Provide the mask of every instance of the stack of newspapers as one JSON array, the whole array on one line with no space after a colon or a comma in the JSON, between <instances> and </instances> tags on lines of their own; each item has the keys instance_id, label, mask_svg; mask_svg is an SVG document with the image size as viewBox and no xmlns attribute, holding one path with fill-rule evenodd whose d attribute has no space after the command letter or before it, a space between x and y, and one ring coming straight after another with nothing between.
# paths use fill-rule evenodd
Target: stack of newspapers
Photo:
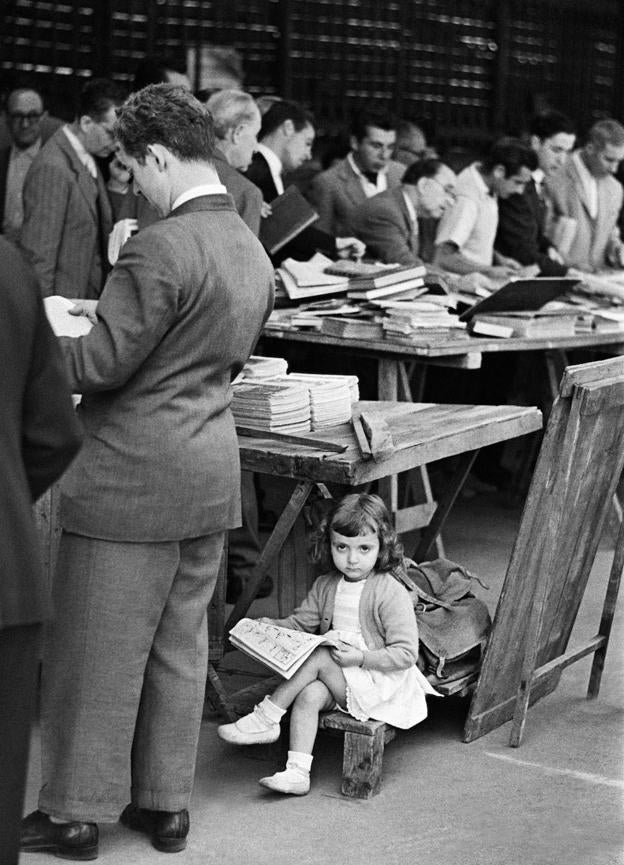
<instances>
[{"instance_id":1,"label":"stack of newspapers","mask_svg":"<svg viewBox=\"0 0 624 865\"><path fill-rule=\"evenodd\" d=\"M282 378L282 382L297 382L308 388L310 402L311 422L311 430L317 430L347 422L351 419L352 411L352 405L359 397L358 378L354 376L301 374L297 373L292 373Z\"/></svg>"},{"instance_id":2,"label":"stack of newspapers","mask_svg":"<svg viewBox=\"0 0 624 865\"><path fill-rule=\"evenodd\" d=\"M235 422L238 426L249 427L261 430L295 433L309 432L311 428L311 418L309 388L300 383L274 382L265 381L254 383L244 380L232 386L233 395L231 407Z\"/></svg>"}]
</instances>

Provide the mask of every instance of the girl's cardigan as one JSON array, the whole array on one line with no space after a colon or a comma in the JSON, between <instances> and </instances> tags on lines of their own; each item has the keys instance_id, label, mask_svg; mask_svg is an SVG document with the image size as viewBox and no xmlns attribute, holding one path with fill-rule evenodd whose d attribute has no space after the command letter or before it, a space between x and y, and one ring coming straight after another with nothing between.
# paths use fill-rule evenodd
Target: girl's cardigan
<instances>
[{"instance_id":1,"label":"girl's cardigan","mask_svg":"<svg viewBox=\"0 0 624 865\"><path fill-rule=\"evenodd\" d=\"M415 664L418 656L418 631L413 605L406 587L389 573L376 572L367 577L360 600L359 615L363 638L368 648L364 653L362 668L387 672L405 669ZM290 616L272 621L279 626L315 633L325 634L331 627L337 586L341 575L334 571L318 577L306 597Z\"/></svg>"}]
</instances>

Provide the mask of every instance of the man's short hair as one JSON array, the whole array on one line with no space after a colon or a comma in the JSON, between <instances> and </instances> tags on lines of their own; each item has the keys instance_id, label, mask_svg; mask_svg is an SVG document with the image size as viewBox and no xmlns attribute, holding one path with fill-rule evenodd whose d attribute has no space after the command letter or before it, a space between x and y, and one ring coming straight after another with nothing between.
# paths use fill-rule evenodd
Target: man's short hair
<instances>
[{"instance_id":1,"label":"man's short hair","mask_svg":"<svg viewBox=\"0 0 624 865\"><path fill-rule=\"evenodd\" d=\"M353 117L350 126L350 133L358 142L363 140L367 136L369 127L375 127L387 131L396 131L396 121L394 117L386 112L378 112L366 110L358 113Z\"/></svg>"},{"instance_id":2,"label":"man's short hair","mask_svg":"<svg viewBox=\"0 0 624 865\"><path fill-rule=\"evenodd\" d=\"M233 89L226 89L214 93L204 104L212 116L216 137L220 139L225 139L229 130L237 127L241 124L253 122L258 116L259 112L252 96L242 91Z\"/></svg>"},{"instance_id":3,"label":"man's short hair","mask_svg":"<svg viewBox=\"0 0 624 865\"><path fill-rule=\"evenodd\" d=\"M87 81L81 90L78 101L78 118L87 115L97 122L102 120L111 107L118 107L123 102L123 92L118 84L108 79L102 78L95 78Z\"/></svg>"},{"instance_id":4,"label":"man's short hair","mask_svg":"<svg viewBox=\"0 0 624 865\"><path fill-rule=\"evenodd\" d=\"M33 87L20 86L15 88L8 93L6 101L7 111L9 111L10 104L16 100L21 95L29 93L34 93L40 100L43 107L43 98L39 90Z\"/></svg>"},{"instance_id":5,"label":"man's short hair","mask_svg":"<svg viewBox=\"0 0 624 865\"><path fill-rule=\"evenodd\" d=\"M543 141L562 133L572 135L576 135L576 130L575 125L571 119L563 113L555 110L551 110L539 114L534 117L530 125L530 134L538 138Z\"/></svg>"},{"instance_id":6,"label":"man's short hair","mask_svg":"<svg viewBox=\"0 0 624 865\"><path fill-rule=\"evenodd\" d=\"M150 86L130 95L118 111L114 134L126 152L143 164L149 144L161 144L182 161L213 161L215 139L213 119L206 109L186 88L170 84L159 84Z\"/></svg>"},{"instance_id":7,"label":"man's short hair","mask_svg":"<svg viewBox=\"0 0 624 865\"><path fill-rule=\"evenodd\" d=\"M314 115L298 103L284 100L281 100L274 103L266 112L262 118L262 126L259 136L260 140L280 127L284 122L288 120L292 121L295 131L299 132L307 126L315 126Z\"/></svg>"},{"instance_id":8,"label":"man's short hair","mask_svg":"<svg viewBox=\"0 0 624 865\"><path fill-rule=\"evenodd\" d=\"M425 158L412 163L406 170L402 178L402 183L412 185L416 185L421 178L426 177L435 177L438 173L444 164L440 159L434 158Z\"/></svg>"},{"instance_id":9,"label":"man's short hair","mask_svg":"<svg viewBox=\"0 0 624 865\"><path fill-rule=\"evenodd\" d=\"M607 145L618 147L624 146L624 128L618 121L611 119L604 119L597 122L590 128L587 139L589 144L591 143L600 151L604 150Z\"/></svg>"},{"instance_id":10,"label":"man's short hair","mask_svg":"<svg viewBox=\"0 0 624 865\"><path fill-rule=\"evenodd\" d=\"M482 161L482 168L487 172L492 171L495 166L500 165L504 168L506 178L518 174L521 168L525 167L532 171L536 169L538 164L536 153L519 139L507 137L496 140Z\"/></svg>"}]
</instances>

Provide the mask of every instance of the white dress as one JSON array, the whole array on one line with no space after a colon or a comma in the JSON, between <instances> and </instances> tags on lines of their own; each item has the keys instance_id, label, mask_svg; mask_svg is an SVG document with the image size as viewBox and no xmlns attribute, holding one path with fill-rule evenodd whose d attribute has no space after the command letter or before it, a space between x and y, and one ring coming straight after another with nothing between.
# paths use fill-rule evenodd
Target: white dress
<instances>
[{"instance_id":1,"label":"white dress","mask_svg":"<svg viewBox=\"0 0 624 865\"><path fill-rule=\"evenodd\" d=\"M348 713L360 721L375 719L405 729L417 724L427 716L426 694L439 696L415 664L408 668L390 672L385 672L353 666L342 668L347 683L346 692ZM361 650L368 650L362 635L358 615L359 603L365 580L355 582L347 581L342 577L337 587L332 627L326 636L332 636Z\"/></svg>"}]
</instances>

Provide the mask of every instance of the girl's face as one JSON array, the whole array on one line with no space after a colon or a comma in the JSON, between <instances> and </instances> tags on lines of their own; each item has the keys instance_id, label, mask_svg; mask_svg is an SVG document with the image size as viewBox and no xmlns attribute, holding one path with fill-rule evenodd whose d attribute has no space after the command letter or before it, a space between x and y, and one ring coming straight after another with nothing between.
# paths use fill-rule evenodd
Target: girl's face
<instances>
[{"instance_id":1,"label":"girl's face","mask_svg":"<svg viewBox=\"0 0 624 865\"><path fill-rule=\"evenodd\" d=\"M374 568L378 557L380 545L378 536L376 532L367 533L352 537L342 535L332 529L330 535L330 539L332 558L335 566L348 580L357 581L365 579Z\"/></svg>"}]
</instances>

